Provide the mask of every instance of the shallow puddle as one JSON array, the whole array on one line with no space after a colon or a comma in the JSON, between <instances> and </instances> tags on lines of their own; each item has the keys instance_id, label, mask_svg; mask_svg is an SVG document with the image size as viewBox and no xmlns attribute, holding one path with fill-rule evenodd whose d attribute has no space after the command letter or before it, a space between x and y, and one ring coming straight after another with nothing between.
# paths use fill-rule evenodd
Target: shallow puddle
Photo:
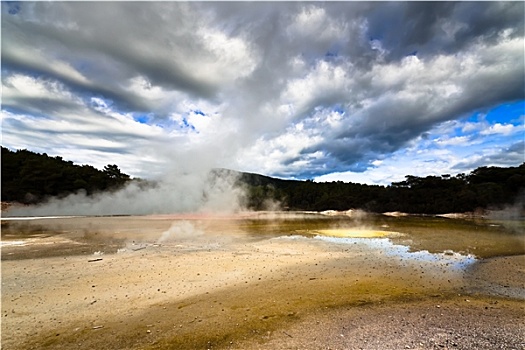
<instances>
[{"instance_id":1,"label":"shallow puddle","mask_svg":"<svg viewBox=\"0 0 525 350\"><path fill-rule=\"evenodd\" d=\"M407 246L412 251L425 250L434 253L442 253L448 251L473 254L478 257L524 254L525 250L525 225L523 221L496 222L483 220L467 220L432 217L391 217L380 215L361 215L357 218L345 216L327 216L314 213L294 212L281 212L279 213L255 213L234 215L228 217L222 216L188 215L188 219L181 215L173 216L111 217L73 217L23 218L2 218L2 241L9 245L8 241L17 241L23 239L59 236L87 245L108 243L112 248L121 241L121 248L129 242L158 243L165 241L214 239L229 238L241 241L256 241L284 235L300 234L308 236L315 235L346 238L389 238L397 244Z\"/></svg>"},{"instance_id":2,"label":"shallow puddle","mask_svg":"<svg viewBox=\"0 0 525 350\"><path fill-rule=\"evenodd\" d=\"M467 268L477 260L474 256L470 254L464 255L450 250L442 253L431 253L425 250L419 251L410 251L410 248L407 246L395 244L389 239L385 238L347 238L333 237L317 236L313 238L338 244L352 245L358 245L367 247L372 252L383 254L390 257L408 261L426 263L448 268L452 270L461 270Z\"/></svg>"}]
</instances>

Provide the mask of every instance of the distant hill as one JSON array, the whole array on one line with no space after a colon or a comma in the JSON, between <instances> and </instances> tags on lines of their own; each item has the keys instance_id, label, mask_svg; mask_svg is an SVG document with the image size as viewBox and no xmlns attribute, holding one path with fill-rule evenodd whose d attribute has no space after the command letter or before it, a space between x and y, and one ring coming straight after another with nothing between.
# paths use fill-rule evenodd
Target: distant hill
<instances>
[{"instance_id":1,"label":"distant hill","mask_svg":"<svg viewBox=\"0 0 525 350\"><path fill-rule=\"evenodd\" d=\"M263 209L268 201L280 202L283 209L298 210L311 210L315 211L334 210L362 209L373 212L388 212L397 211L422 214L441 214L455 212L470 212L480 209L502 209L507 206L515 206L524 213L525 195L525 163L517 167L480 167L468 174L448 175L420 177L407 175L403 181L386 186L346 183L340 181L317 183L312 181L284 180L251 173L238 173L240 183L246 186L248 195L247 204L254 209Z\"/></svg>"},{"instance_id":2,"label":"distant hill","mask_svg":"<svg viewBox=\"0 0 525 350\"><path fill-rule=\"evenodd\" d=\"M285 180L257 174L240 172L227 169L213 169L210 176L233 176L246 191L245 206L251 209L260 210L275 208L277 203L281 209L314 211L360 209L375 212L386 212L397 211L424 214L441 214L455 212L470 212L479 209L500 209L510 205L517 205L523 213L525 200L525 163L517 167L481 167L468 174L432 176L422 177L407 175L404 181L396 182L386 186L346 183L339 181L320 183L311 181ZM3 202L16 202L28 204L39 203L51 197L60 197L83 190L89 195L99 192L116 190L131 181L130 176L121 172L117 165L106 165L102 171L88 165L76 165L59 157L51 157L26 150L12 151L2 146L2 164L1 194Z\"/></svg>"}]
</instances>

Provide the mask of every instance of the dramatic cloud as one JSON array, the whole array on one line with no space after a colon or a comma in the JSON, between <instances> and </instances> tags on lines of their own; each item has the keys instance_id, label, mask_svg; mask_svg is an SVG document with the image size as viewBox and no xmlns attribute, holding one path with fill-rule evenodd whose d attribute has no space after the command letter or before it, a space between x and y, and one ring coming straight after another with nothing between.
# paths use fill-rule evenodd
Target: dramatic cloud
<instances>
[{"instance_id":1,"label":"dramatic cloud","mask_svg":"<svg viewBox=\"0 0 525 350\"><path fill-rule=\"evenodd\" d=\"M125 173L146 178L169 178L218 166L282 177L354 181L385 184L403 179L406 174L420 175L467 172L481 165L519 165L523 160L524 90L524 4L520 2L254 2L2 2L2 145L14 149L24 148L98 166L117 163Z\"/></svg>"}]
</instances>

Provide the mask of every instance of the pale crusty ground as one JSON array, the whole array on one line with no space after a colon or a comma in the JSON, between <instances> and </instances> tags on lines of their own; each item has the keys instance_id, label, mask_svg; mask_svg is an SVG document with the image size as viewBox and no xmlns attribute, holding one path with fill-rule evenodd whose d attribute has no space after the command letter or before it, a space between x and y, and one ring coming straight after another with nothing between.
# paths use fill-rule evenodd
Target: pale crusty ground
<instances>
[{"instance_id":1,"label":"pale crusty ground","mask_svg":"<svg viewBox=\"0 0 525 350\"><path fill-rule=\"evenodd\" d=\"M517 256L508 256L482 260L471 268L468 275L469 282L472 286L472 291L478 291L482 293L488 293L492 295L510 297L518 299L525 299L525 256L519 255Z\"/></svg>"},{"instance_id":2,"label":"pale crusty ground","mask_svg":"<svg viewBox=\"0 0 525 350\"><path fill-rule=\"evenodd\" d=\"M159 234L126 244L120 252L102 254L45 256L49 247L59 242L77 252L78 239L69 241L64 237L37 237L28 247L5 246L1 254L19 254L16 249L29 249L40 258L4 260L2 264L2 349L194 349L217 348L254 349L524 349L524 256L489 259L474 265L465 275L442 268L430 268L423 264L398 260L355 247L344 249L337 245L309 239L276 238L257 240L205 235L199 228L185 224L176 228L177 238ZM155 233L168 232L160 223L154 223Z\"/></svg>"},{"instance_id":3,"label":"pale crusty ground","mask_svg":"<svg viewBox=\"0 0 525 350\"><path fill-rule=\"evenodd\" d=\"M396 349L525 349L524 306L522 302L457 296L446 300L439 299L415 302L344 308L319 313L270 335L265 343L255 344L251 341L238 344L231 348L238 349L371 349L379 350Z\"/></svg>"}]
</instances>

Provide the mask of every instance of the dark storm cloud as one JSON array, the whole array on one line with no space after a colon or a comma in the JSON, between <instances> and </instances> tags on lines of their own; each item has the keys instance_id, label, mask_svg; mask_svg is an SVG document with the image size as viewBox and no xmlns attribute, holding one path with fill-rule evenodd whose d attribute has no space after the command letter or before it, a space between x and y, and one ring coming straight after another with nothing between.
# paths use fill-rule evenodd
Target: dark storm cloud
<instances>
[{"instance_id":1,"label":"dark storm cloud","mask_svg":"<svg viewBox=\"0 0 525 350\"><path fill-rule=\"evenodd\" d=\"M2 39L2 65L4 70L11 72L15 71L27 74L31 76L38 76L59 81L64 84L70 89L80 94L93 95L100 95L119 103L124 109L146 111L152 108L145 101L130 93L126 93L116 84L118 80L110 81L109 77L115 78L113 72L107 72L112 67L104 67L103 61L101 64L92 61L82 66L82 60L89 61L86 57L77 60L80 70L90 79L83 79L78 75L70 75L60 67L53 67L52 63L34 56L36 48L42 46L42 42L51 41L46 47L51 48L56 47L56 53L60 52L60 48L65 45L70 49L78 45L81 47L81 39L75 40L74 45L68 42L70 38L61 38L62 32L37 24L28 23L23 26L10 22L8 18L2 20L2 31L9 33L16 33L15 38ZM21 43L25 43L24 48L32 47L33 50L16 51Z\"/></svg>"},{"instance_id":2,"label":"dark storm cloud","mask_svg":"<svg viewBox=\"0 0 525 350\"><path fill-rule=\"evenodd\" d=\"M206 81L206 76L198 79L198 67L186 66L182 63L191 62L209 54L203 47L202 38L196 38L194 32L198 30L199 16L186 9L187 3L154 3L156 11L145 9L143 3L134 2L124 3L80 3L72 2L59 4L37 3L23 3L19 12L14 15L7 14L3 5L2 29L5 34L2 47L3 66L7 69L24 70L58 79L72 88L95 94L100 94L120 104L126 109L143 111L156 108L150 101L146 101L125 88L126 81L137 76L143 76L149 84L179 91L198 97L208 98L214 95L218 88L217 82ZM81 79L54 68L46 58L66 61L87 79ZM29 53L44 53L40 60L30 57Z\"/></svg>"},{"instance_id":3,"label":"dark storm cloud","mask_svg":"<svg viewBox=\"0 0 525 350\"><path fill-rule=\"evenodd\" d=\"M474 43L477 39L494 42L502 29L508 28L513 30L512 37L523 36L524 24L524 4L520 2L413 2L378 4L367 14L369 25L369 39L381 39L389 52L388 59L395 60L415 52L421 56L457 52Z\"/></svg>"},{"instance_id":4,"label":"dark storm cloud","mask_svg":"<svg viewBox=\"0 0 525 350\"><path fill-rule=\"evenodd\" d=\"M332 171L342 171L346 169L359 170L366 170L366 166L352 167L353 164L366 162L391 153L405 146L417 137L422 136L436 124L465 115L473 111L483 112L495 105L508 101L516 101L524 98L525 85L523 77L525 73L523 61L519 59L522 54L514 49L516 65L509 67L506 60L500 61L501 57L510 53L501 51L485 52L475 66L474 74L453 78L452 74L457 74L454 68L443 66L429 62L424 72L416 71L412 74L424 74L421 79L416 76L400 81L401 85L413 85L413 98L402 93L407 87L399 86L390 88L386 91L375 91L371 83L364 84L368 90L364 95L381 96L371 107L363 109L349 117L346 124L341 126L333 135L319 143L304 149L302 153L307 155L321 150L336 166ZM434 79L431 72L425 71L435 69L451 76L450 82L461 88L461 95L445 98L440 90L434 87L432 83ZM324 173L327 169L319 168L319 173ZM417 90L422 89L425 93Z\"/></svg>"},{"instance_id":5,"label":"dark storm cloud","mask_svg":"<svg viewBox=\"0 0 525 350\"><path fill-rule=\"evenodd\" d=\"M419 45L423 45L431 41L435 34L439 20L448 17L453 11L455 4L450 2L412 2L407 4L407 8L404 12L404 20L405 24L402 36L401 46Z\"/></svg>"},{"instance_id":6,"label":"dark storm cloud","mask_svg":"<svg viewBox=\"0 0 525 350\"><path fill-rule=\"evenodd\" d=\"M37 98L33 97L17 96L2 102L2 109L16 113L36 115L38 116L45 117L50 114L56 114L62 111L70 111L78 108L78 104L72 101L64 100L58 100L46 97Z\"/></svg>"},{"instance_id":7,"label":"dark storm cloud","mask_svg":"<svg viewBox=\"0 0 525 350\"><path fill-rule=\"evenodd\" d=\"M503 28L513 29L512 37L516 37L523 36L524 30L524 2L485 2L472 4L459 2L457 5L457 20L465 24L454 36L455 41L460 47L472 41L472 38L482 37L485 40L494 40L498 37L498 32Z\"/></svg>"}]
</instances>

